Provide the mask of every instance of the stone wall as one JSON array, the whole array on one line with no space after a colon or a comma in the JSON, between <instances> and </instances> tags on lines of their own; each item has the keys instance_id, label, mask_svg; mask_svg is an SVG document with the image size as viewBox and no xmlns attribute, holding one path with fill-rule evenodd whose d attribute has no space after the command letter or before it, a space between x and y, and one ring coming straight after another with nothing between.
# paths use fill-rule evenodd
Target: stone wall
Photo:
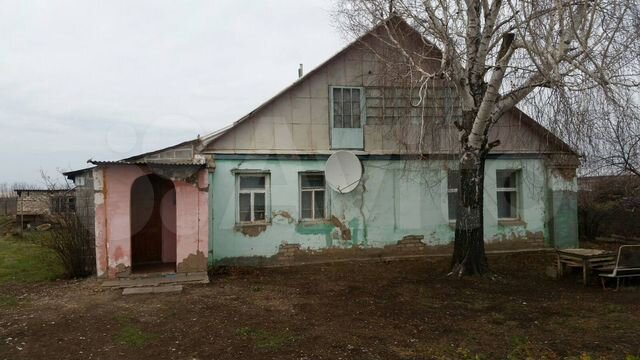
<instances>
[{"instance_id":1,"label":"stone wall","mask_svg":"<svg viewBox=\"0 0 640 360\"><path fill-rule=\"evenodd\" d=\"M18 199L17 206L17 215L47 215L51 214L51 195L46 191L23 191Z\"/></svg>"}]
</instances>

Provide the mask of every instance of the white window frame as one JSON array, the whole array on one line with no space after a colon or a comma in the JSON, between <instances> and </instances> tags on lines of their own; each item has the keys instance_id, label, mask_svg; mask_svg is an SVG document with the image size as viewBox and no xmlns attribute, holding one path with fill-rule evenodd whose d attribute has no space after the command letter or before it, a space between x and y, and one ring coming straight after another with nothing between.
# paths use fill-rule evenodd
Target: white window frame
<instances>
[{"instance_id":1,"label":"white window frame","mask_svg":"<svg viewBox=\"0 0 640 360\"><path fill-rule=\"evenodd\" d=\"M453 172L457 172L459 178L460 174L459 170L448 170L446 174L447 176L447 180L446 178L447 184L447 219L449 223L455 223L457 219L457 212L456 214L456 218L452 219L449 216L449 207L453 205L453 206L457 206L457 204L451 204L449 200L449 194L454 193L458 194L458 187L454 188L449 188L449 181L450 173Z\"/></svg>"},{"instance_id":2,"label":"white window frame","mask_svg":"<svg viewBox=\"0 0 640 360\"><path fill-rule=\"evenodd\" d=\"M236 216L236 224L242 225L261 224L265 224L269 222L270 216L270 174L258 172L244 173L235 173L236 194L235 198ZM243 177L265 177L265 185L264 189L240 189L240 179ZM242 194L247 193L250 195L251 221L240 221L240 194ZM255 220L254 197L256 193L265 193L265 215L264 220Z\"/></svg>"},{"instance_id":3,"label":"white window frame","mask_svg":"<svg viewBox=\"0 0 640 360\"><path fill-rule=\"evenodd\" d=\"M511 221L520 219L520 196L519 191L520 173L520 169L497 169L496 172L496 215L498 221ZM504 218L500 217L499 213L498 202L499 197L497 193L501 192L515 192L516 201L515 204L515 217ZM515 174L515 187L498 187L497 185L498 171L507 171L511 172Z\"/></svg>"},{"instance_id":4,"label":"white window frame","mask_svg":"<svg viewBox=\"0 0 640 360\"><path fill-rule=\"evenodd\" d=\"M305 172L299 172L298 180L299 210L299 217L300 221L315 221L328 219L328 193L326 179L324 172L316 171L309 171ZM325 180L325 186L322 188L319 187L306 189L303 190L302 185L302 177L308 175L322 175ZM312 192L312 208L311 206L312 213L312 218L304 218L302 214L303 214L302 202L302 195L303 191ZM315 217L315 191L324 191L324 217Z\"/></svg>"},{"instance_id":5,"label":"white window frame","mask_svg":"<svg viewBox=\"0 0 640 360\"><path fill-rule=\"evenodd\" d=\"M330 116L330 124L332 129L363 129L366 122L366 111L365 100L366 102L365 88L357 86L330 86L329 96ZM336 128L334 125L334 104L333 97L334 89L350 89L348 90L358 89L360 92L360 127L346 127ZM353 112L351 112L351 117L353 117Z\"/></svg>"}]
</instances>

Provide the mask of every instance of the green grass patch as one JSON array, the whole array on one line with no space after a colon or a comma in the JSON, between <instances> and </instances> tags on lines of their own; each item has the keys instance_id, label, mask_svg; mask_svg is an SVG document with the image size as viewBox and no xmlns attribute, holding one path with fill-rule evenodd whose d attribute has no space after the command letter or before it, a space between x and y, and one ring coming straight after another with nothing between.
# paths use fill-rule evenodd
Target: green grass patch
<instances>
[{"instance_id":1,"label":"green grass patch","mask_svg":"<svg viewBox=\"0 0 640 360\"><path fill-rule=\"evenodd\" d=\"M9 236L0 238L0 284L9 283L18 283L47 281L57 279L63 276L64 270L59 260L53 251L40 245L44 239L49 235L45 232L25 232L23 236Z\"/></svg>"},{"instance_id":2,"label":"green grass patch","mask_svg":"<svg viewBox=\"0 0 640 360\"><path fill-rule=\"evenodd\" d=\"M19 302L16 296L10 295L0 294L0 309L7 308L11 308L17 306Z\"/></svg>"},{"instance_id":3,"label":"green grass patch","mask_svg":"<svg viewBox=\"0 0 640 360\"><path fill-rule=\"evenodd\" d=\"M460 360L486 360L487 358L480 354L477 354L463 346L454 347L454 345L449 343L423 344L419 343L410 348L391 346L391 349L402 359L422 359L445 360L449 360L453 359Z\"/></svg>"},{"instance_id":4,"label":"green grass patch","mask_svg":"<svg viewBox=\"0 0 640 360\"><path fill-rule=\"evenodd\" d=\"M154 335L146 333L140 328L132 324L124 324L121 328L115 337L115 341L120 344L132 347L143 347L153 339Z\"/></svg>"},{"instance_id":5,"label":"green grass patch","mask_svg":"<svg viewBox=\"0 0 640 360\"><path fill-rule=\"evenodd\" d=\"M132 319L125 315L117 315L113 317L120 326L119 332L113 337L115 342L122 345L139 348L143 347L155 338L155 334L148 333L139 327L132 323Z\"/></svg>"},{"instance_id":6,"label":"green grass patch","mask_svg":"<svg viewBox=\"0 0 640 360\"><path fill-rule=\"evenodd\" d=\"M243 327L237 330L237 334L242 337L252 339L257 349L268 350L276 350L286 345L294 342L295 338L286 331L270 331L255 329L248 327Z\"/></svg>"},{"instance_id":7,"label":"green grass patch","mask_svg":"<svg viewBox=\"0 0 640 360\"><path fill-rule=\"evenodd\" d=\"M511 338L511 345L512 349L507 358L509 360L550 360L557 359L560 357L551 350L543 346L533 343L528 338L520 336L515 336Z\"/></svg>"}]
</instances>

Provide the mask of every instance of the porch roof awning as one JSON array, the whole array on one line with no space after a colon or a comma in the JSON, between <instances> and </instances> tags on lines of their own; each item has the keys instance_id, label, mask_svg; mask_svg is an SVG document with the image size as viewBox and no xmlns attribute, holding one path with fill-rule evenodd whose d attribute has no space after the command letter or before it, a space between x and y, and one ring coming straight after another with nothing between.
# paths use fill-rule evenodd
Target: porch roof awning
<instances>
[{"instance_id":1,"label":"porch roof awning","mask_svg":"<svg viewBox=\"0 0 640 360\"><path fill-rule=\"evenodd\" d=\"M202 163L184 162L167 162L147 161L143 160L135 161L126 161L122 160L114 161L105 161L89 160L88 163L98 166L111 165L124 165L147 166L155 166L178 167L203 167L206 165Z\"/></svg>"},{"instance_id":2,"label":"porch roof awning","mask_svg":"<svg viewBox=\"0 0 640 360\"><path fill-rule=\"evenodd\" d=\"M122 160L116 161L99 161L89 160L88 162L97 166L132 166L145 167L153 173L165 178L173 180L181 180L193 183L197 183L197 173L207 165L189 162L159 162L139 160L140 161L126 161Z\"/></svg>"}]
</instances>

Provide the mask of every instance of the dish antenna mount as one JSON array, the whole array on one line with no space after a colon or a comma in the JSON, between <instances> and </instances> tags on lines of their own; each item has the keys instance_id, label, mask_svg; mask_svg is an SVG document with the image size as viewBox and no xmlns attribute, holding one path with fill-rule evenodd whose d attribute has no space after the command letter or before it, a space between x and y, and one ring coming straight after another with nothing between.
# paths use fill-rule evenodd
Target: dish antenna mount
<instances>
[{"instance_id":1,"label":"dish antenna mount","mask_svg":"<svg viewBox=\"0 0 640 360\"><path fill-rule=\"evenodd\" d=\"M346 151L338 151L330 156L325 165L325 177L328 184L332 189L342 194L352 192L358 185L362 176L362 165L358 158L353 153Z\"/></svg>"}]
</instances>

